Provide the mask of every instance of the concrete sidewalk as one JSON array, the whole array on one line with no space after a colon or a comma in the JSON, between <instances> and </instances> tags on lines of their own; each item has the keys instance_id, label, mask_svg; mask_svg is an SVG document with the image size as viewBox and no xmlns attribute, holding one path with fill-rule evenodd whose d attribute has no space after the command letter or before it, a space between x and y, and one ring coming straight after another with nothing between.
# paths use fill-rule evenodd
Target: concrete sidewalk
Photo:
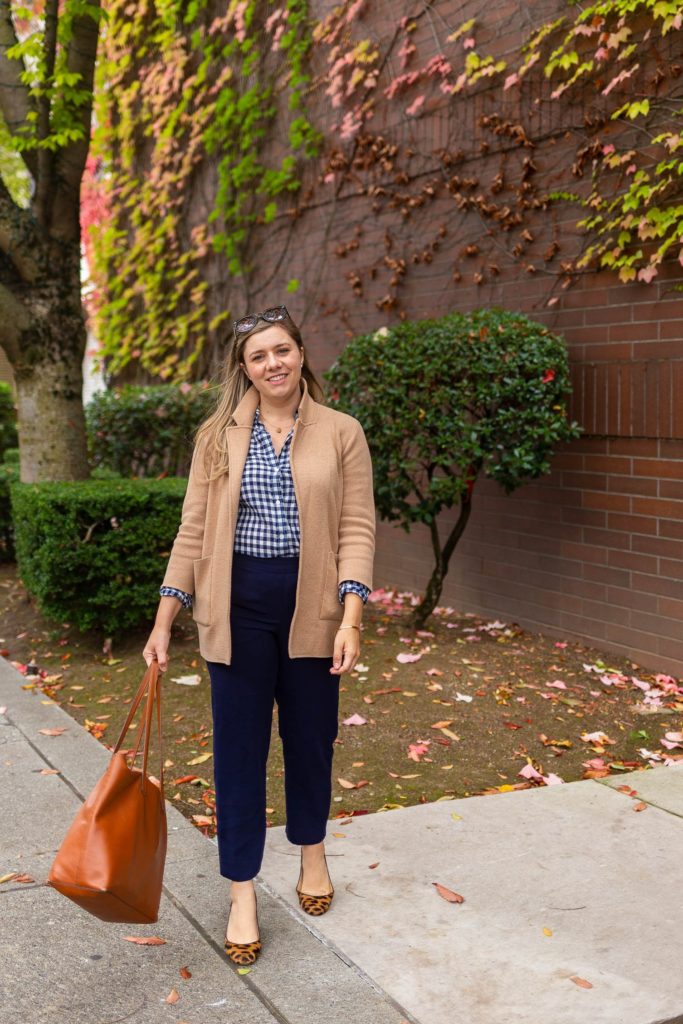
<instances>
[{"instance_id":1,"label":"concrete sidewalk","mask_svg":"<svg viewBox=\"0 0 683 1024\"><path fill-rule=\"evenodd\" d=\"M229 900L229 882L218 874L216 847L168 803L169 843L160 920L150 927L101 923L44 884L49 866L78 806L107 766L110 753L57 705L21 688L24 678L0 658L0 723L1 810L0 876L12 871L27 872L35 881L0 885L0 1024L156 1024L160 1022L247 1024L540 1024L683 1024L680 846L683 836L683 765L593 781L430 804L329 823L326 847L336 895L331 912L317 919L300 912L294 891L299 855L279 827L268 830L263 870L257 881L263 951L249 973L240 976L221 951ZM122 940L124 935L159 935L167 944L145 948ZM649 806L634 814L635 801L615 789L627 781ZM462 904L447 903L437 894L434 881L465 896ZM59 737L44 736L39 728L66 726ZM174 1005L164 1001L174 987L181 997ZM186 981L178 973L186 965L193 975ZM44 767L57 768L60 774L41 775Z\"/></svg>"}]
</instances>

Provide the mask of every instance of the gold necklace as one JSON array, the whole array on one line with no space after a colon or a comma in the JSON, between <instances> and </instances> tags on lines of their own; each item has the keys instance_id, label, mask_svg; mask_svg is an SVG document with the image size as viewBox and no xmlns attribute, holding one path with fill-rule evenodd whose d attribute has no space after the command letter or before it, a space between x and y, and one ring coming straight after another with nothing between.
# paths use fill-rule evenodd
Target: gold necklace
<instances>
[{"instance_id":1,"label":"gold necklace","mask_svg":"<svg viewBox=\"0 0 683 1024\"><path fill-rule=\"evenodd\" d=\"M271 424L271 429L274 429L278 433L282 433L283 427L277 427ZM259 415L262 422L268 427L268 422L266 422L260 409L259 407ZM296 418L294 418L294 423ZM290 426L289 430L291 428L291 424Z\"/></svg>"}]
</instances>

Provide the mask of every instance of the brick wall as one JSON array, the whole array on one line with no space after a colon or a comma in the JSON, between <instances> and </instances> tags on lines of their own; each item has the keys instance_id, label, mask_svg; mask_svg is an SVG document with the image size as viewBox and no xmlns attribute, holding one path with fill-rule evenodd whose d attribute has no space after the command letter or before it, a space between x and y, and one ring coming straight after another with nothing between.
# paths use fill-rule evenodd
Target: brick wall
<instances>
[{"instance_id":1,"label":"brick wall","mask_svg":"<svg viewBox=\"0 0 683 1024\"><path fill-rule=\"evenodd\" d=\"M574 389L569 414L585 428L582 438L557 451L549 475L507 496L488 479L477 482L469 525L453 557L441 602L624 654L650 669L681 675L683 592L683 299L672 287L680 282L680 266L669 266L653 284L622 284L610 273L585 273L568 289L560 287L559 262L581 251L583 240L575 225L580 211L566 206L539 212L530 220L534 241L514 256L515 230L491 238L479 213L456 205L442 152L465 152L456 169L486 191L498 171L513 182L530 150L503 142L495 148L479 119L498 110L549 141L532 151L534 164L551 186L589 187L570 172L577 144L571 133L577 109L550 102L543 83L536 92L495 94L485 89L467 101L430 94L419 118L404 113L415 92L401 103L379 106L367 129L399 147L398 161L409 172L410 184L397 184L395 169L364 165L362 145L345 143L338 151L358 157L323 185L319 166L310 166L297 218L281 215L263 231L243 307L257 309L284 299L300 323L316 370L327 368L350 337L406 316L417 318L494 304L526 312L567 338ZM471 15L479 17L478 44L488 40L497 54L511 53L529 27L530 6L444 0L432 6L439 18L421 17L413 36L422 63L441 49L442 24L452 30ZM421 591L430 573L431 551L426 528L405 531L379 522L375 584ZM368 4L353 34L386 42L394 34L404 5ZM332 133L341 116L320 95L318 113ZM534 4L534 22L566 8L559 0ZM408 192L415 197L428 184L432 195L405 214ZM397 287L391 285L396 260L404 258L408 269ZM298 292L287 296L284 284L294 276L302 282ZM465 247L473 242L480 248L474 261L462 256ZM454 512L442 515L443 534L456 521ZM334 5L318 0L315 11L321 16ZM399 71L389 62L382 81ZM386 190L378 203L376 187Z\"/></svg>"}]
</instances>

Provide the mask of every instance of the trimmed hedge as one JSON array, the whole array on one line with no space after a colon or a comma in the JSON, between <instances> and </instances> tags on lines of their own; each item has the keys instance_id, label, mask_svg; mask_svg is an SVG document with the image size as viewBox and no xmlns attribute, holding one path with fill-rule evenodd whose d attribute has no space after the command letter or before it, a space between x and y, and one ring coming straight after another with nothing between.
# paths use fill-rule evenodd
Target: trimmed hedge
<instances>
[{"instance_id":1,"label":"trimmed hedge","mask_svg":"<svg viewBox=\"0 0 683 1024\"><path fill-rule=\"evenodd\" d=\"M149 621L150 627L158 605L158 590L164 574L166 562L179 525L187 480L180 477L160 480L105 480L28 484L16 481L10 485L17 562L21 579L46 617L73 623L82 631L93 629L114 636Z\"/></svg>"},{"instance_id":2,"label":"trimmed hedge","mask_svg":"<svg viewBox=\"0 0 683 1024\"><path fill-rule=\"evenodd\" d=\"M16 423L17 419L13 393L9 384L5 382L0 382L0 461L3 461L4 454L7 449L17 447L18 439Z\"/></svg>"},{"instance_id":3,"label":"trimmed hedge","mask_svg":"<svg viewBox=\"0 0 683 1024\"><path fill-rule=\"evenodd\" d=\"M183 388L169 384L146 386L127 385L96 393L85 409L91 464L114 472L121 477L184 476L188 474L192 454L194 433L199 424L212 410L216 400L216 389L202 383Z\"/></svg>"},{"instance_id":4,"label":"trimmed hedge","mask_svg":"<svg viewBox=\"0 0 683 1024\"><path fill-rule=\"evenodd\" d=\"M14 536L10 495L10 484L19 479L19 469L18 460L8 461L0 465L0 562L13 562L15 558ZM12 452L19 450L10 449L5 452L6 457Z\"/></svg>"}]
</instances>

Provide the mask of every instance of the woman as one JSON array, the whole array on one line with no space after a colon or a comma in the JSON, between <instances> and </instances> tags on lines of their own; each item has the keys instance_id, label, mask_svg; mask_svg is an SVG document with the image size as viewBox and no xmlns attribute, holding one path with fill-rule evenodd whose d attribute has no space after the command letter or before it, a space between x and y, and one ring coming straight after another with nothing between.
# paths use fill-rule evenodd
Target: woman
<instances>
[{"instance_id":1,"label":"woman","mask_svg":"<svg viewBox=\"0 0 683 1024\"><path fill-rule=\"evenodd\" d=\"M286 837L302 849L297 891L302 909L313 915L328 910L334 891L325 859L324 841L330 804L333 746L338 730L339 676L353 669L359 656L362 609L372 586L375 526L371 457L362 427L355 418L323 405L323 392L307 362L300 333L283 305L234 321L234 340L225 364L217 408L197 432L181 523L166 568L155 625L142 654L148 665L155 657L162 671L167 668L171 624L182 605L191 605L211 683L217 828L220 872L231 880L231 904L225 939L225 952L234 963L252 964L261 948L253 878L260 870L265 842L266 765L272 725L273 699L278 702L278 725L285 761Z\"/></svg>"}]
</instances>

